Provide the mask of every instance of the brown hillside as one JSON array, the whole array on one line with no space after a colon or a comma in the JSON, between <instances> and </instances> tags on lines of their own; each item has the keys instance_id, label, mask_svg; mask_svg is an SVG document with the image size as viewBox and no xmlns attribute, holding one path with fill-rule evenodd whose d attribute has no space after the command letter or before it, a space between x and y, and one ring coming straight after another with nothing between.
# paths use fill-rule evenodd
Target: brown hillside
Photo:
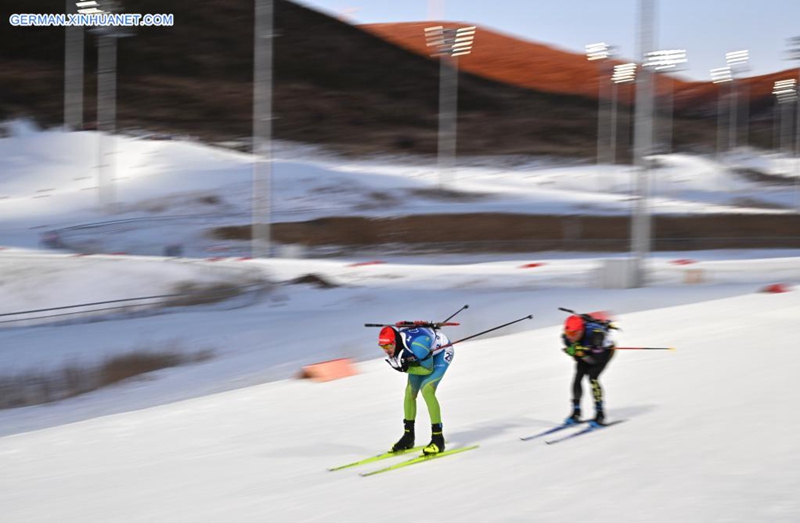
<instances>
[{"instance_id":1,"label":"brown hillside","mask_svg":"<svg viewBox=\"0 0 800 523\"><path fill-rule=\"evenodd\" d=\"M540 91L576 95L596 99L598 95L598 85L600 71L596 64L588 61L584 55L561 50L545 45L524 40L478 26L472 54L459 57L459 67L464 71L500 82ZM364 24L359 27L406 49L427 56L428 52L423 34L424 28L437 25L450 26L465 26L474 24L432 21L402 23ZM672 86L668 85L668 81L659 75L657 88L661 95L671 88L675 91L676 107L680 108L713 103L717 99L719 87L711 82L687 82L671 76ZM746 78L741 81L742 91L748 92L752 102L770 97L774 82L780 79L797 77L797 68L766 75ZM632 87L629 85L620 85L620 99L631 100ZM619 60L614 63L622 63L629 60Z\"/></svg>"}]
</instances>

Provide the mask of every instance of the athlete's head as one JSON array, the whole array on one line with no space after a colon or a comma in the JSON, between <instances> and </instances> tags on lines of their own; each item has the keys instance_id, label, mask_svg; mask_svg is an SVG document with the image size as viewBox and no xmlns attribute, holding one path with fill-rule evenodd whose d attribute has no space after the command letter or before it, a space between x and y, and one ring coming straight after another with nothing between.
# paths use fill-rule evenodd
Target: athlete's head
<instances>
[{"instance_id":1,"label":"athlete's head","mask_svg":"<svg viewBox=\"0 0 800 523\"><path fill-rule=\"evenodd\" d=\"M382 328L379 334L378 343L380 347L384 350L388 356L393 357L396 351L399 334L395 328L390 326L387 326Z\"/></svg>"},{"instance_id":2,"label":"athlete's head","mask_svg":"<svg viewBox=\"0 0 800 523\"><path fill-rule=\"evenodd\" d=\"M564 327L564 335L567 339L569 341L574 343L581 339L584 333L585 325L584 321L580 316L572 315L565 320Z\"/></svg>"}]
</instances>

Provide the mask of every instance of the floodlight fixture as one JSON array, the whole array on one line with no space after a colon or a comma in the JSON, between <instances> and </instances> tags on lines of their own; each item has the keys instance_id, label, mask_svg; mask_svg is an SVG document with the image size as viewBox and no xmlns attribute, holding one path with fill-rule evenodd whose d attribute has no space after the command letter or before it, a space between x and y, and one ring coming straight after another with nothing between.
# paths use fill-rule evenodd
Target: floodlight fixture
<instances>
[{"instance_id":1,"label":"floodlight fixture","mask_svg":"<svg viewBox=\"0 0 800 523\"><path fill-rule=\"evenodd\" d=\"M791 79L775 81L772 94L775 95L779 103L787 103L794 102L797 98L797 92L796 88L797 84L797 80L793 78Z\"/></svg>"},{"instance_id":2,"label":"floodlight fixture","mask_svg":"<svg viewBox=\"0 0 800 523\"><path fill-rule=\"evenodd\" d=\"M730 66L737 66L746 64L749 59L749 50L740 50L726 53L726 63Z\"/></svg>"},{"instance_id":3,"label":"floodlight fixture","mask_svg":"<svg viewBox=\"0 0 800 523\"><path fill-rule=\"evenodd\" d=\"M636 63L625 63L623 64L618 64L614 66L614 71L612 77L612 81L617 84L631 82L635 80L637 65Z\"/></svg>"},{"instance_id":4,"label":"floodlight fixture","mask_svg":"<svg viewBox=\"0 0 800 523\"><path fill-rule=\"evenodd\" d=\"M800 60L800 37L793 37L788 40L788 44L790 48L788 52L788 56L787 59L792 60Z\"/></svg>"},{"instance_id":5,"label":"floodlight fixture","mask_svg":"<svg viewBox=\"0 0 800 523\"><path fill-rule=\"evenodd\" d=\"M585 48L588 61L604 60L610 57L611 53L610 46L605 43L601 42L586 45Z\"/></svg>"},{"instance_id":6,"label":"floodlight fixture","mask_svg":"<svg viewBox=\"0 0 800 523\"><path fill-rule=\"evenodd\" d=\"M660 50L648 52L645 56L645 62L644 66L652 69L656 71L660 71L668 69L677 69L679 65L687 62L687 58L686 51L682 49L673 49L669 50Z\"/></svg>"},{"instance_id":7,"label":"floodlight fixture","mask_svg":"<svg viewBox=\"0 0 800 523\"><path fill-rule=\"evenodd\" d=\"M459 28L445 28L442 26L432 26L424 29L427 47L434 47L430 55L435 57L442 56L446 56L455 57L470 54L476 31L476 27L472 26Z\"/></svg>"},{"instance_id":8,"label":"floodlight fixture","mask_svg":"<svg viewBox=\"0 0 800 523\"><path fill-rule=\"evenodd\" d=\"M78 7L77 12L80 14L100 14L104 12L100 7L97 1L91 0L86 1L78 1L74 4Z\"/></svg>"},{"instance_id":9,"label":"floodlight fixture","mask_svg":"<svg viewBox=\"0 0 800 523\"><path fill-rule=\"evenodd\" d=\"M719 83L730 82L733 78L731 72L731 68L728 66L725 67L717 68L710 70L712 81L714 83Z\"/></svg>"}]
</instances>

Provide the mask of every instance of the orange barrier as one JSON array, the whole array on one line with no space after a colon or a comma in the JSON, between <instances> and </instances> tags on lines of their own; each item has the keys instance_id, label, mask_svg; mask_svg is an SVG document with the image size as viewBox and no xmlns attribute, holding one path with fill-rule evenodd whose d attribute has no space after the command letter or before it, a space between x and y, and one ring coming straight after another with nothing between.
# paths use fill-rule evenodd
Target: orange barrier
<instances>
[{"instance_id":1,"label":"orange barrier","mask_svg":"<svg viewBox=\"0 0 800 523\"><path fill-rule=\"evenodd\" d=\"M304 366L299 376L300 379L310 379L317 382L324 382L351 376L358 373L352 363L352 360L348 358L341 358Z\"/></svg>"},{"instance_id":2,"label":"orange barrier","mask_svg":"<svg viewBox=\"0 0 800 523\"><path fill-rule=\"evenodd\" d=\"M697 263L695 260L689 259L678 259L670 261L670 263L677 265L687 265Z\"/></svg>"}]
</instances>

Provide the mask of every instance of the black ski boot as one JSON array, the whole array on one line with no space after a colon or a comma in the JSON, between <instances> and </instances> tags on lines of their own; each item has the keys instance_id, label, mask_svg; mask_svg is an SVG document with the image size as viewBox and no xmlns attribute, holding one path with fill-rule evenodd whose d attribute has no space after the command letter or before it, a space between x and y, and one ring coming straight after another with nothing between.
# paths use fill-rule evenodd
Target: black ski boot
<instances>
[{"instance_id":1,"label":"black ski boot","mask_svg":"<svg viewBox=\"0 0 800 523\"><path fill-rule=\"evenodd\" d=\"M581 412L581 408L579 403L573 402L573 406L571 414L565 419L564 424L569 425L580 423Z\"/></svg>"},{"instance_id":2,"label":"black ski boot","mask_svg":"<svg viewBox=\"0 0 800 523\"><path fill-rule=\"evenodd\" d=\"M605 426L605 416L602 402L597 402L595 405L595 411L596 413L594 418L591 423L594 426Z\"/></svg>"},{"instance_id":3,"label":"black ski boot","mask_svg":"<svg viewBox=\"0 0 800 523\"><path fill-rule=\"evenodd\" d=\"M431 442L427 446L423 448L423 455L434 455L444 451L445 449L445 444L442 431L442 423L432 425L431 433L432 432Z\"/></svg>"},{"instance_id":4,"label":"black ski boot","mask_svg":"<svg viewBox=\"0 0 800 523\"><path fill-rule=\"evenodd\" d=\"M415 438L415 434L414 430L415 420L404 420L404 434L392 447L391 452L397 452L414 448Z\"/></svg>"}]
</instances>

